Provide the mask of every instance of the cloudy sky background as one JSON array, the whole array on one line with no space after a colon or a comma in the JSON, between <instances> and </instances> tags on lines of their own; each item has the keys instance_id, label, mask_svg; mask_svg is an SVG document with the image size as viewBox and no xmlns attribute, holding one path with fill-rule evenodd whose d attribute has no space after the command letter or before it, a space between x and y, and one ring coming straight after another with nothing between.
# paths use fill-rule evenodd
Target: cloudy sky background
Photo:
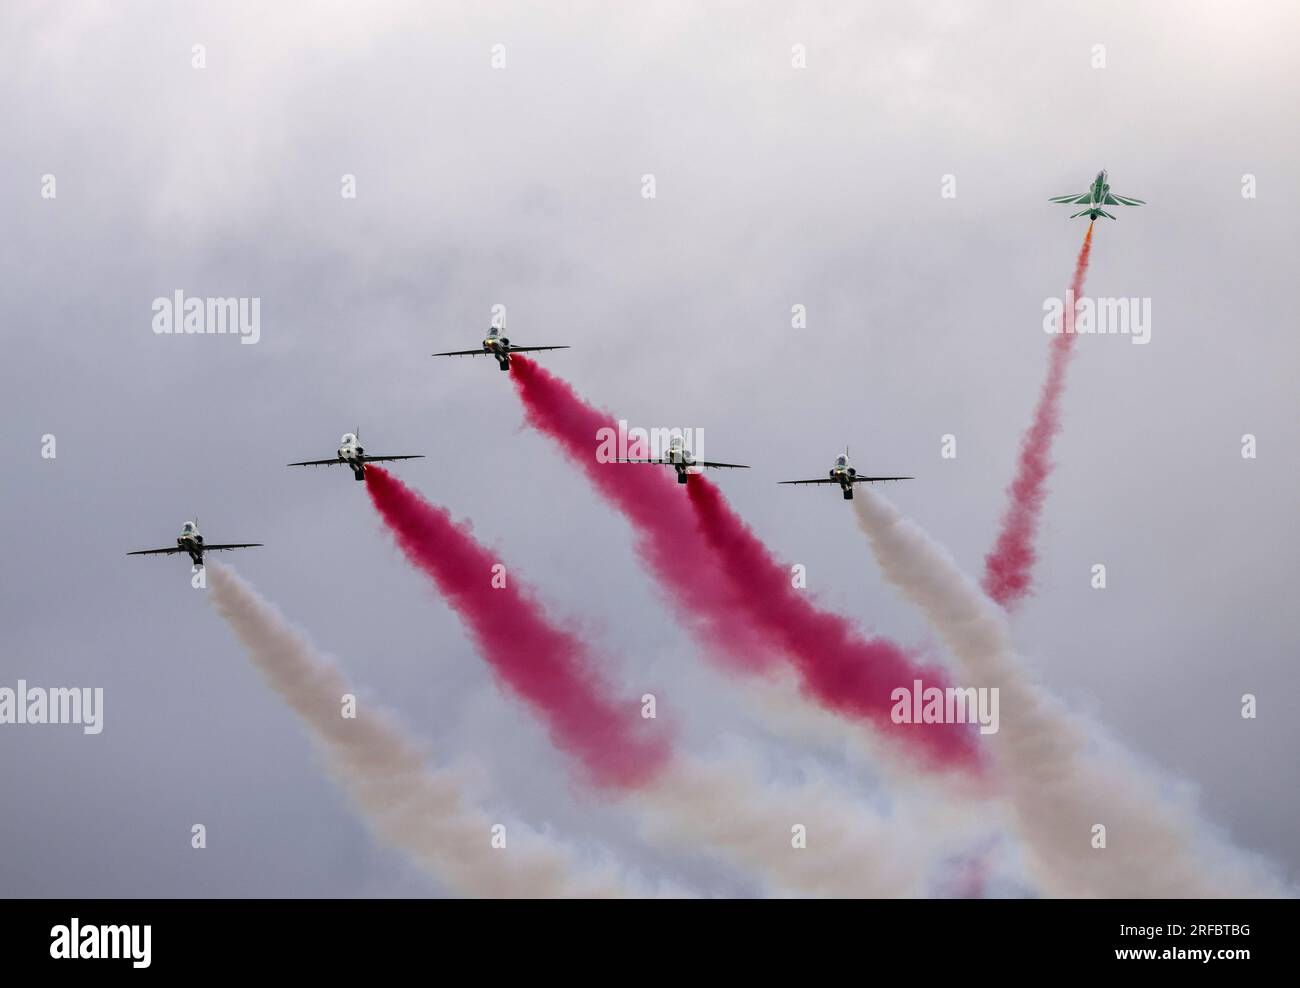
<instances>
[{"instance_id":1,"label":"cloudy sky background","mask_svg":"<svg viewBox=\"0 0 1300 988\"><path fill-rule=\"evenodd\" d=\"M268 543L227 559L335 655L367 697L395 708L440 758L477 764L489 806L706 891L749 892L748 876L641 844L626 813L581 792L529 713L496 688L449 610L402 561L348 473L285 469L287 461L332 455L340 433L359 427L370 452L428 454L397 469L401 478L463 518L561 615L592 631L629 697L651 688L701 754L746 740L774 774L826 770L866 793L871 773L833 751L766 734L756 710L701 658L634 560L629 529L523 420L513 389L489 361L432 360L431 351L472 346L501 302L515 342L573 344L542 359L594 401L639 425L703 428L709 456L756 467L719 478L729 498L782 558L804 563L820 599L901 642L938 648L918 614L884 585L845 505L831 491L776 487L777 479L817 475L847 442L860 469L917 476L886 493L978 573L1047 359L1042 301L1063 293L1085 226L1046 198L1082 189L1105 166L1116 191L1149 201L1097 226L1088 293L1152 298L1152 343L1085 337L1073 362L1042 544L1039 592L1016 620L1020 644L1045 682L1152 762L1197 786L1207 816L1293 881L1300 875L1297 780L1297 345L1293 290L1297 262L1296 7L1283 3L658 4L627 9L575 2L554 13L529 4L6 4L0 14L0 189L6 221L0 303L8 456L0 685L103 686L106 728L0 727L0 892L12 895L424 895L444 890L397 855L379 849L317 765L298 722L266 689L179 560L126 558L129 549L167 545L196 513L209 540ZM262 298L262 341L154 335L150 303L175 292ZM191 824L208 826L208 850L190 850ZM1259 719L1240 718L1242 693L1259 696ZM1090 589L1095 562L1108 565L1109 589ZM1241 459L1242 434L1258 436L1258 459ZM957 435L957 460L939 458L943 434ZM791 305L807 305L808 328L790 328ZM57 460L40 459L44 433L57 436ZM43 174L57 176L57 200L40 198ZM793 44L807 45L807 69L791 68ZM356 175L358 198L340 197L342 175ZM940 198L943 175L956 175L957 199ZM1258 199L1241 197L1244 174L1257 176ZM490 68L494 44L506 46L507 68ZM206 69L191 67L192 45L206 45ZM1092 45L1106 45L1106 68L1091 68ZM644 174L656 176L657 199L641 198Z\"/></svg>"}]
</instances>

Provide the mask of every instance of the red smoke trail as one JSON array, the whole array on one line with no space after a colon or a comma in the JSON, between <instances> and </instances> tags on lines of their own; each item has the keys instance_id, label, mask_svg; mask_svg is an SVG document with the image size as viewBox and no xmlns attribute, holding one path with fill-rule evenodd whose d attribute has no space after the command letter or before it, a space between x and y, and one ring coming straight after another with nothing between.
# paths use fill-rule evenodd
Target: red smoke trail
<instances>
[{"instance_id":1,"label":"red smoke trail","mask_svg":"<svg viewBox=\"0 0 1300 988\"><path fill-rule=\"evenodd\" d=\"M976 753L975 735L957 726L925 725L916 728L892 724L890 692L897 686L911 688L914 678L922 678L926 686L943 684L933 671L915 669L895 645L863 640L847 620L820 612L788 585L788 573L746 529L751 558L755 547L763 562L737 570L727 552L701 535L699 513L666 468L601 463L597 458L598 431L617 427L612 417L587 405L569 385L524 358L515 357L511 375L519 389L529 423L556 441L585 472L594 486L624 514L638 531L638 548L654 576L709 643L749 670L767 670L778 655L791 654L804 677L806 690L828 707L880 723L891 733L903 732L936 761L972 760ZM759 595L752 583L788 589L798 603L783 602L773 615L762 612L768 597L780 597L776 589ZM807 638L781 626L786 617L796 618ZM694 496L700 477L693 477L687 489Z\"/></svg>"},{"instance_id":2,"label":"red smoke trail","mask_svg":"<svg viewBox=\"0 0 1300 988\"><path fill-rule=\"evenodd\" d=\"M566 454L584 470L589 480L604 497L615 505L636 529L638 554L697 634L717 653L748 669L769 669L775 660L743 615L738 595L723 577L711 550L697 536L695 519L671 470L647 465L620 465L601 462L597 456L600 430L618 431L618 423L611 416L591 407L566 383L525 358L514 357L510 377L518 387L528 423L558 443Z\"/></svg>"},{"instance_id":3,"label":"red smoke trail","mask_svg":"<svg viewBox=\"0 0 1300 988\"><path fill-rule=\"evenodd\" d=\"M456 610L497 675L542 716L556 745L579 759L596 785L631 789L648 783L667 763L670 752L667 742L647 736L638 705L612 699L591 661L587 648L576 636L548 622L539 603L510 576L503 588L491 585L498 559L471 536L468 523L456 524L445 509L434 507L387 472L372 465L366 469L367 488L373 503L409 561L429 576Z\"/></svg>"},{"instance_id":4,"label":"red smoke trail","mask_svg":"<svg viewBox=\"0 0 1300 988\"><path fill-rule=\"evenodd\" d=\"M919 667L899 646L883 639L865 639L847 618L818 609L790 580L790 573L731 508L716 486L701 475L691 475L686 487L703 533L715 550L734 586L742 589L748 617L794 661L805 690L827 708L877 725L884 736L895 737L915 746L932 764L970 763L978 759L977 736L967 725L947 724L895 725L891 719L892 691L901 686L911 691L915 680L920 679L926 688L944 686L942 673L936 669Z\"/></svg>"},{"instance_id":5,"label":"red smoke trail","mask_svg":"<svg viewBox=\"0 0 1300 988\"><path fill-rule=\"evenodd\" d=\"M1035 541L1046 492L1046 480L1052 466L1050 455L1052 442L1060 427L1060 403L1073 342L1074 310L1072 306L1062 312L1063 330L1051 340L1048 374L1041 391L1031 426L1022 440L1017 473L1008 491L1010 502L1003 518L1001 530L993 548L986 556L983 589L994 600L1010 611L1030 593L1031 572L1036 559ZM1070 288L1075 304L1081 295L1089 259L1093 228L1091 223L1078 256Z\"/></svg>"}]
</instances>

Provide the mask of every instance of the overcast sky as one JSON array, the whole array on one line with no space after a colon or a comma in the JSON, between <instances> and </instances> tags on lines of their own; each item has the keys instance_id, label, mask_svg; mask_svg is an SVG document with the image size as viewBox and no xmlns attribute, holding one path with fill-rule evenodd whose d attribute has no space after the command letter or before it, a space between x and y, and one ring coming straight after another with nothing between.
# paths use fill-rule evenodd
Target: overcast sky
<instances>
[{"instance_id":1,"label":"overcast sky","mask_svg":"<svg viewBox=\"0 0 1300 988\"><path fill-rule=\"evenodd\" d=\"M621 689L634 696L652 679L698 753L747 738L776 771L821 767L854 790L866 773L834 752L775 737L682 633L630 550L630 529L523 420L514 390L490 362L428 357L474 344L501 303L515 342L573 344L542 359L595 402L638 425L703 428L710 457L755 465L719 482L780 558L803 563L821 600L902 643L939 648L919 614L881 581L867 544L833 492L774 483L820 472L846 443L860 468L918 478L886 493L978 574L1046 363L1043 300L1063 294L1085 225L1047 197L1079 191L1105 166L1116 192L1148 200L1096 228L1088 293L1152 299L1152 342L1084 337L1072 366L1042 539L1039 593L1015 620L1021 647L1045 683L1156 765L1198 787L1206 816L1293 881L1300 875L1297 688L1297 262L1296 6L1290 3L1169 3L568 3L561 15L532 4L6 3L0 13L3 394L7 425L0 685L103 686L104 730L0 725L0 893L15 895L431 895L445 890L398 855L380 850L317 763L298 720L269 692L178 559L127 558L126 551L171 544L182 521L198 515L208 540L267 543L227 560L341 660L365 695L395 708L440 759L479 765L487 805L705 891L747 892L750 877L642 845L626 812L584 795L527 710L499 691L451 612L403 562L348 473L285 469L287 461L331 456L341 433L359 428L369 452L428 454L399 468L401 478L463 518L557 613L591 628ZM261 340L154 334L151 303L174 293L261 298ZM208 850L190 850L192 824L208 827ZM1094 563L1108 566L1108 589L1089 586ZM1258 696L1258 719L1239 716L1245 692ZM940 438L957 436L958 458L940 459ZM1257 436L1258 458L1242 459L1243 434ZM43 435L57 437L57 458L41 458Z\"/></svg>"}]
</instances>

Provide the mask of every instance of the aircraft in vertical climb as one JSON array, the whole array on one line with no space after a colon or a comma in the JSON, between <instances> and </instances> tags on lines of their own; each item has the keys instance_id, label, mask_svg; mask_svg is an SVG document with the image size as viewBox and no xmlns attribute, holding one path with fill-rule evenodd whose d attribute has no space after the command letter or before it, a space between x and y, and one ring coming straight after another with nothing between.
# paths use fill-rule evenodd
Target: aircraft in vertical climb
<instances>
[{"instance_id":1,"label":"aircraft in vertical climb","mask_svg":"<svg viewBox=\"0 0 1300 988\"><path fill-rule=\"evenodd\" d=\"M1064 204L1081 204L1088 207L1074 214L1069 218L1075 218L1086 215L1093 221L1100 216L1116 220L1115 216L1100 207L1108 205L1117 205L1134 206L1145 204L1143 200L1122 196L1111 192L1107 179L1107 171L1104 169L1098 173L1088 191L1081 194L1052 197L1049 201Z\"/></svg>"}]
</instances>

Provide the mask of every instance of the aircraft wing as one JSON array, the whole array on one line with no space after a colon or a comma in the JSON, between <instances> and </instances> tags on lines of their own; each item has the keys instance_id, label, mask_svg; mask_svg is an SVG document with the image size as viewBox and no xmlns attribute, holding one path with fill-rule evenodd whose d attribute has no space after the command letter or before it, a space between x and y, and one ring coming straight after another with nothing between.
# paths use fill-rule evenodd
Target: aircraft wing
<instances>
[{"instance_id":1,"label":"aircraft wing","mask_svg":"<svg viewBox=\"0 0 1300 988\"><path fill-rule=\"evenodd\" d=\"M568 345L550 346L516 346L512 345L509 349L509 353L514 353L553 350L572 348Z\"/></svg>"},{"instance_id":2,"label":"aircraft wing","mask_svg":"<svg viewBox=\"0 0 1300 988\"><path fill-rule=\"evenodd\" d=\"M1145 204L1143 200L1112 194L1108 194L1105 204L1120 204L1128 206L1139 205Z\"/></svg>"},{"instance_id":3,"label":"aircraft wing","mask_svg":"<svg viewBox=\"0 0 1300 988\"><path fill-rule=\"evenodd\" d=\"M1091 197L1090 193L1051 197L1049 201L1057 203L1076 203L1081 204L1090 202Z\"/></svg>"},{"instance_id":4,"label":"aircraft wing","mask_svg":"<svg viewBox=\"0 0 1300 988\"><path fill-rule=\"evenodd\" d=\"M310 465L325 465L340 464L345 462L337 457L332 458L312 461L303 461L287 464L291 466Z\"/></svg>"},{"instance_id":5,"label":"aircraft wing","mask_svg":"<svg viewBox=\"0 0 1300 988\"><path fill-rule=\"evenodd\" d=\"M889 481L906 480L915 478L909 477L868 477L860 475L855 475L852 479L854 483L866 482Z\"/></svg>"},{"instance_id":6,"label":"aircraft wing","mask_svg":"<svg viewBox=\"0 0 1300 988\"><path fill-rule=\"evenodd\" d=\"M693 463L679 464L688 467L731 468L740 468L749 469L748 465L733 464L710 461L694 461ZM677 466L672 461L665 459L640 459L622 458L615 461L625 463L650 463Z\"/></svg>"},{"instance_id":7,"label":"aircraft wing","mask_svg":"<svg viewBox=\"0 0 1300 988\"><path fill-rule=\"evenodd\" d=\"M163 548L147 550L140 550L126 553L129 555L169 554L181 553L187 551L177 547L171 547L169 548Z\"/></svg>"},{"instance_id":8,"label":"aircraft wing","mask_svg":"<svg viewBox=\"0 0 1300 988\"><path fill-rule=\"evenodd\" d=\"M827 478L820 478L816 479L784 481L778 482L780 484L791 484L795 485L808 484L838 484L840 481Z\"/></svg>"},{"instance_id":9,"label":"aircraft wing","mask_svg":"<svg viewBox=\"0 0 1300 988\"><path fill-rule=\"evenodd\" d=\"M211 551L230 550L251 547L258 547L263 545L259 543L245 543L241 544L206 544L202 547L204 552Z\"/></svg>"},{"instance_id":10,"label":"aircraft wing","mask_svg":"<svg viewBox=\"0 0 1300 988\"><path fill-rule=\"evenodd\" d=\"M418 458L424 458L424 454L410 455L372 456L366 454L360 458L365 462L377 462L403 460Z\"/></svg>"},{"instance_id":11,"label":"aircraft wing","mask_svg":"<svg viewBox=\"0 0 1300 988\"><path fill-rule=\"evenodd\" d=\"M489 353L481 347L480 348L469 350L442 352L431 355L438 356L463 355L484 355Z\"/></svg>"}]
</instances>

